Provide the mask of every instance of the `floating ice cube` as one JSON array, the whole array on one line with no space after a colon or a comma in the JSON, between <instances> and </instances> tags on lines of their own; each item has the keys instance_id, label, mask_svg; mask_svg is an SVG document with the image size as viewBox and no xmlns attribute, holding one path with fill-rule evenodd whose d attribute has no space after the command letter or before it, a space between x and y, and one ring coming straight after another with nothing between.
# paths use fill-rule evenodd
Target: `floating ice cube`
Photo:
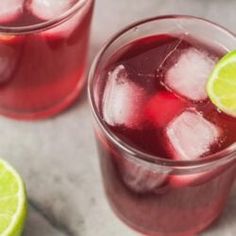
<instances>
[{"instance_id":1,"label":"floating ice cube","mask_svg":"<svg viewBox=\"0 0 236 236\"><path fill-rule=\"evenodd\" d=\"M24 0L1 0L0 3L0 21L1 23L5 23L13 20L19 16L19 15L23 10L23 8Z\"/></svg>"},{"instance_id":2,"label":"floating ice cube","mask_svg":"<svg viewBox=\"0 0 236 236\"><path fill-rule=\"evenodd\" d=\"M71 7L75 1L76 0L31 0L27 5L27 6L34 15L40 19L47 20L55 19L56 18L63 14L66 11L71 8ZM13 0L15 1L17 0Z\"/></svg>"},{"instance_id":3,"label":"floating ice cube","mask_svg":"<svg viewBox=\"0 0 236 236\"><path fill-rule=\"evenodd\" d=\"M125 184L132 190L138 193L154 192L158 193L168 177L169 170L159 167L159 170L157 165L140 160L138 160L130 158L126 158L122 157L122 162L121 159L118 165L122 178Z\"/></svg>"},{"instance_id":4,"label":"floating ice cube","mask_svg":"<svg viewBox=\"0 0 236 236\"><path fill-rule=\"evenodd\" d=\"M61 15L71 8L78 0L32 0L28 5L27 3L27 7L37 18L45 20L49 20L54 19ZM83 7L83 11L79 11L68 19L58 25L51 28L41 33L42 35L52 37L61 37L65 38L71 35L75 30L78 25L83 21L86 16L87 15L92 3L92 1L87 1ZM81 30L85 30L84 28Z\"/></svg>"},{"instance_id":5,"label":"floating ice cube","mask_svg":"<svg viewBox=\"0 0 236 236\"><path fill-rule=\"evenodd\" d=\"M194 160L199 158L206 153L210 151L211 145L217 142L220 137L220 129L213 124L208 121L204 118L203 118L201 114L194 110L186 110L180 115L172 121L171 121L166 130L167 140L170 146L171 153L174 159L179 160Z\"/></svg>"},{"instance_id":6,"label":"floating ice cube","mask_svg":"<svg viewBox=\"0 0 236 236\"><path fill-rule=\"evenodd\" d=\"M106 84L103 97L103 116L106 122L112 126L119 125L123 125L129 128L138 128L142 120L143 111L142 111L145 98L146 95L143 89L139 87L133 82L129 78L129 76L124 66L119 64L113 71L109 72L108 78Z\"/></svg>"},{"instance_id":7,"label":"floating ice cube","mask_svg":"<svg viewBox=\"0 0 236 236\"><path fill-rule=\"evenodd\" d=\"M206 52L200 51L194 48L190 48L185 50L184 50L178 59L177 63L173 66L166 72L164 80L164 84L170 89L182 96L194 101L201 101L206 99L207 97L206 87L206 83L211 72L216 62L216 58L210 57Z\"/></svg>"}]
</instances>

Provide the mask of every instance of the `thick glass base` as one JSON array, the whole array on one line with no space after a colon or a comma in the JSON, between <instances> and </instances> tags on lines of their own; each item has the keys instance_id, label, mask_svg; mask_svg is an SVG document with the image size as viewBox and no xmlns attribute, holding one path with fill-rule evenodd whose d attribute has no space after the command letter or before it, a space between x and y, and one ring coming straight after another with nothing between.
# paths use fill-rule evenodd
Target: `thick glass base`
<instances>
[{"instance_id":1,"label":"thick glass base","mask_svg":"<svg viewBox=\"0 0 236 236\"><path fill-rule=\"evenodd\" d=\"M197 235L211 226L220 216L222 212L222 208L218 213L216 213L215 217L210 219L206 222L202 223L202 225L200 225L192 230L180 232L156 232L148 231L139 226L133 224L121 214L120 213L112 204L109 200L109 205L111 206L112 210L117 217L130 228L139 233L143 236L195 236ZM170 220L170 225L171 223L171 218Z\"/></svg>"}]
</instances>

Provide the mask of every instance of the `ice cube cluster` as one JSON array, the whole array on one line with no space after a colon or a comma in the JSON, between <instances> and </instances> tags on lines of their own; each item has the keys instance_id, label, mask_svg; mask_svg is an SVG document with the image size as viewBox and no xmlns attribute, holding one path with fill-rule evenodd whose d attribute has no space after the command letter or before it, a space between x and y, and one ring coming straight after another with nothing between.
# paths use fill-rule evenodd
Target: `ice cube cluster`
<instances>
[{"instance_id":1,"label":"ice cube cluster","mask_svg":"<svg viewBox=\"0 0 236 236\"><path fill-rule=\"evenodd\" d=\"M189 107L193 107L194 103L200 103L207 99L206 84L209 76L215 64L217 59L207 54L207 52L191 47L181 51L177 58L174 64L164 71L163 85L181 100L185 100L189 104L182 113L177 113L175 117L168 124L165 129L165 136L167 139L167 147L169 147L169 154L176 160L194 160L199 158L210 151L210 146L217 142L220 137L220 129L214 124L204 118L202 114L193 109L189 109ZM174 57L175 52L169 56Z\"/></svg>"},{"instance_id":2,"label":"ice cube cluster","mask_svg":"<svg viewBox=\"0 0 236 236\"><path fill-rule=\"evenodd\" d=\"M152 121L156 128L162 128L167 150L172 158L176 160L194 160L200 158L209 152L212 145L219 140L221 131L216 125L207 120L203 115L193 108L195 103L201 102L207 98L207 94L205 88L208 77L212 70L216 62L216 58L211 57L205 52L192 47L174 52L168 56L171 58L166 57L164 63L168 63L168 59L172 59L170 65L164 73L162 84L167 88L167 91L159 91L153 96L147 99L147 95L144 88L138 85L130 79L130 75L124 65L119 65L109 72L104 91L102 106L104 119L109 125L114 126L121 125L130 128L138 128L143 120L142 113L147 118ZM172 63L175 56L175 63Z\"/></svg>"},{"instance_id":3,"label":"ice cube cluster","mask_svg":"<svg viewBox=\"0 0 236 236\"><path fill-rule=\"evenodd\" d=\"M133 62L132 59L124 60L123 64L119 64L110 70L106 78L102 104L102 111L104 120L111 126L121 126L130 129L144 128L144 132L146 136L146 131L144 127L152 127L158 136L156 139L158 150L161 144L160 153L176 161L195 161L200 159L211 153L212 151L222 139L222 129L216 125L213 121L205 115L202 108L208 103L206 87L207 81L218 59L216 56L190 42L182 42L181 39L174 49L170 51L166 50L166 55L163 61L156 70L156 78L160 84L158 84L155 93L143 87L138 74L134 69L137 66L143 67L137 61ZM209 173L195 173L178 175L170 173L163 175L163 173L156 173L148 167L146 169L145 163L138 164L138 163L126 160L122 165L123 172L122 176L125 183L136 192L155 191L155 189L161 187L163 183L170 182L175 186L184 186L205 180Z\"/></svg>"}]
</instances>

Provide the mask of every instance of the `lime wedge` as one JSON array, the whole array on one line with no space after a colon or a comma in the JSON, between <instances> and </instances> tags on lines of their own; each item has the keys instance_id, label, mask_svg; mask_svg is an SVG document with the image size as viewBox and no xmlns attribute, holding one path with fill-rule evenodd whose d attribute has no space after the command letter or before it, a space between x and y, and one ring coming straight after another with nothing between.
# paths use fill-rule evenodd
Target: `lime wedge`
<instances>
[{"instance_id":1,"label":"lime wedge","mask_svg":"<svg viewBox=\"0 0 236 236\"><path fill-rule=\"evenodd\" d=\"M20 236L22 233L26 216L27 208L26 197L25 186L20 176L9 164L4 161L0 159L0 236Z\"/></svg>"},{"instance_id":2,"label":"lime wedge","mask_svg":"<svg viewBox=\"0 0 236 236\"><path fill-rule=\"evenodd\" d=\"M222 111L229 115L236 117L236 50L230 52L223 57L216 65L212 73L209 78L207 86L207 92L210 99L215 106Z\"/></svg>"}]
</instances>

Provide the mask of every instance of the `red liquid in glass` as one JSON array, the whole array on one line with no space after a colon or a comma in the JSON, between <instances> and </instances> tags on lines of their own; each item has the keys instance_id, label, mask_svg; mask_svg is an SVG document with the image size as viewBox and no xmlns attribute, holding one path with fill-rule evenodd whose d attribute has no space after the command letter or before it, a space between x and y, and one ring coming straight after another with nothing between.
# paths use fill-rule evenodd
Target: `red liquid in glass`
<instances>
[{"instance_id":1,"label":"red liquid in glass","mask_svg":"<svg viewBox=\"0 0 236 236\"><path fill-rule=\"evenodd\" d=\"M87 1L86 5L63 23L49 29L25 34L0 36L0 57L2 68L0 66L0 113L16 118L31 119L48 117L60 111L69 105L78 95L84 83L85 75L87 52L89 39L89 34L93 5L93 1ZM12 21L3 23L1 25L10 26L22 26L31 25L44 22L44 20L38 18L25 6L24 11ZM27 5L30 1L25 1Z\"/></svg>"},{"instance_id":2,"label":"red liquid in glass","mask_svg":"<svg viewBox=\"0 0 236 236\"><path fill-rule=\"evenodd\" d=\"M219 112L208 98L197 101L182 96L166 86L164 81L167 71L176 64L181 54L189 49L200 51L216 62L225 52L192 39L180 36L159 35L138 40L125 47L113 56L104 76L103 97L99 104L102 115L110 130L121 140L131 146L145 153L168 159L180 160L174 152L167 138L166 131L171 122L186 111L195 113L212 124L208 127L214 127L211 132L219 132L216 138L199 158L215 153L227 147L236 141L236 119ZM165 173L160 169L159 171L141 161L136 161L127 156L98 131L97 133L99 152L101 159L102 172L106 191L111 206L121 219L133 228L150 236L179 235L193 235L207 227L221 212L231 187L234 175L235 165L224 166L205 172L180 176L174 173ZM116 83L111 84L112 92L106 92L106 85L113 76L124 78ZM132 95L135 108L131 106L126 98L122 98L122 92L124 96ZM113 106L105 101L112 98L114 102ZM189 134L190 143L197 140ZM125 87L125 83L130 83L129 88ZM110 95L113 93L120 94L117 96ZM132 108L133 112L126 114ZM114 111L117 107L120 111ZM201 145L197 143L193 145Z\"/></svg>"}]
</instances>

